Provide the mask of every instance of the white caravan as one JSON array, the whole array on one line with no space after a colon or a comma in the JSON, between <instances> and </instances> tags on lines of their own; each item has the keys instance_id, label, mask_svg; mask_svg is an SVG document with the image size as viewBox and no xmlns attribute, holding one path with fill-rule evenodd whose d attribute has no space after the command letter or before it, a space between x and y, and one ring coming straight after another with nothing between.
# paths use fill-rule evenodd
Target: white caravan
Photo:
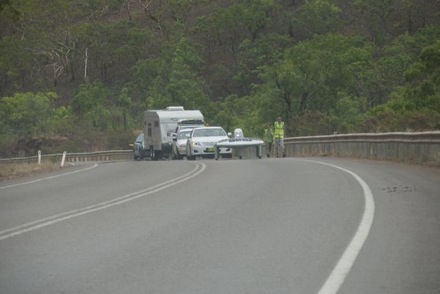
<instances>
[{"instance_id":1,"label":"white caravan","mask_svg":"<svg viewBox=\"0 0 440 294\"><path fill-rule=\"evenodd\" d=\"M176 130L179 121L184 120L195 120L204 121L204 118L202 114L199 110L185 110L183 106L171 106L163 110L149 110L144 112L144 144L145 154L153 160L155 160L166 157L169 157L172 151L172 137Z\"/></svg>"}]
</instances>

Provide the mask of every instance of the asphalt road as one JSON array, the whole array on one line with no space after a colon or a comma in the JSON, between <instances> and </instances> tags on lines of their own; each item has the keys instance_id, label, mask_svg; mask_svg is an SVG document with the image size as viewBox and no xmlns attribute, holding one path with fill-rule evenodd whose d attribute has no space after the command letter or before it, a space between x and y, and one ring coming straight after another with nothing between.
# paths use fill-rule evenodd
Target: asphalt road
<instances>
[{"instance_id":1,"label":"asphalt road","mask_svg":"<svg viewBox=\"0 0 440 294\"><path fill-rule=\"evenodd\" d=\"M53 173L0 183L0 293L180 293L314 293L389 293L404 294L440 293L440 170L416 166L361 160L285 158L281 159L175 161L94 163L69 167Z\"/></svg>"}]
</instances>

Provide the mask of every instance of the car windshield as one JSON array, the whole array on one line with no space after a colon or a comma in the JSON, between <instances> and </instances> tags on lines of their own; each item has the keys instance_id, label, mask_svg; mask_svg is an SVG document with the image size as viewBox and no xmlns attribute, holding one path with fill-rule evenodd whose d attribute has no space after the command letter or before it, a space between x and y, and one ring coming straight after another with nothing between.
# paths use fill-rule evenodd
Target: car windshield
<instances>
[{"instance_id":1,"label":"car windshield","mask_svg":"<svg viewBox=\"0 0 440 294\"><path fill-rule=\"evenodd\" d=\"M192 130L187 130L189 131L183 131L182 133L182 131L178 133L177 139L186 139L190 137L191 131Z\"/></svg>"},{"instance_id":2,"label":"car windshield","mask_svg":"<svg viewBox=\"0 0 440 294\"><path fill-rule=\"evenodd\" d=\"M223 136L227 136L224 130L220 128L216 128L210 129L206 128L204 129L195 129L193 132L193 137L206 137Z\"/></svg>"}]
</instances>

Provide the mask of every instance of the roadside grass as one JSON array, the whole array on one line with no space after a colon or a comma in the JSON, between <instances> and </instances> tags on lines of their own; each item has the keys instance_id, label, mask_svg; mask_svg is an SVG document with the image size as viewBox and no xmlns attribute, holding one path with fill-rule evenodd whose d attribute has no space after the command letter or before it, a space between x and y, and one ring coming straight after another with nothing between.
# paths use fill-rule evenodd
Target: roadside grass
<instances>
[{"instance_id":1,"label":"roadside grass","mask_svg":"<svg viewBox=\"0 0 440 294\"><path fill-rule=\"evenodd\" d=\"M45 161L40 164L36 163L10 163L0 164L0 181L17 178L55 170L60 168L60 164L49 161Z\"/></svg>"}]
</instances>

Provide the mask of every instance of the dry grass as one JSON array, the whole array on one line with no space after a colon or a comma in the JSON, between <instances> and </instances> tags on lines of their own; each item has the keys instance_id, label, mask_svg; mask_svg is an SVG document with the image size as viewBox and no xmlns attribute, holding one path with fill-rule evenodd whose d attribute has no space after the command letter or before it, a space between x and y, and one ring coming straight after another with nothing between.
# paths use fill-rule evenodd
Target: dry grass
<instances>
[{"instance_id":1,"label":"dry grass","mask_svg":"<svg viewBox=\"0 0 440 294\"><path fill-rule=\"evenodd\" d=\"M44 172L48 172L60 168L60 164L51 162L43 162L39 165L38 163L14 163L0 164L0 181L5 181L3 180L18 178L35 174Z\"/></svg>"}]
</instances>

